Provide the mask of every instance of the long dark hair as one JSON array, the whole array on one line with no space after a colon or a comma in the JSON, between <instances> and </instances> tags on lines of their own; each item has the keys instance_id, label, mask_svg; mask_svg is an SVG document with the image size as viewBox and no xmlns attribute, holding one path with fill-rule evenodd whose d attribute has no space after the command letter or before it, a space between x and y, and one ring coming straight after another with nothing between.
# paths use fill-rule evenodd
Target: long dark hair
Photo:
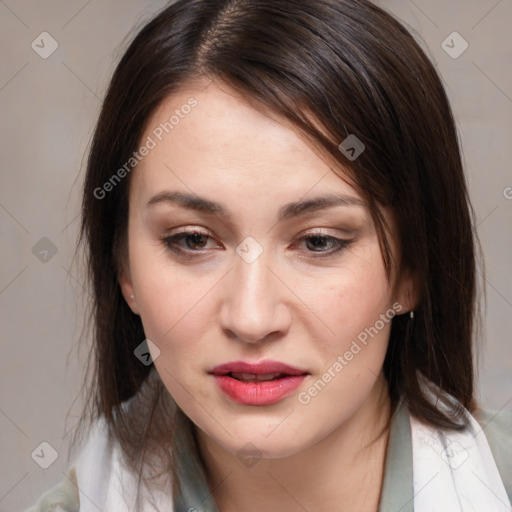
<instances>
[{"instance_id":1,"label":"long dark hair","mask_svg":"<svg viewBox=\"0 0 512 512\"><path fill-rule=\"evenodd\" d=\"M92 288L93 349L87 373L93 367L84 413L91 421L103 415L133 470L141 476L144 463L166 443L170 443L174 414L169 394L154 373L133 354L145 337L140 317L133 314L123 298L117 278L123 261L128 219L129 174L101 198L98 192L139 147L148 119L163 99L201 78L223 82L243 95L254 108L271 112L291 121L311 144L334 162L342 166L355 187L367 200L378 235L388 279L411 273L417 282L418 299L413 320L404 314L394 317L384 369L393 403L403 398L414 416L441 429L462 429L467 421L461 406L444 412L425 397L420 381L421 374L473 411L474 407L473 335L476 324L476 240L473 231L474 216L468 196L457 133L450 105L437 72L412 35L388 13L365 0L178 0L163 10L140 30L122 57L111 80L92 141L85 180L80 244L85 245L88 275ZM393 256L381 205L390 207L396 220L398 255ZM338 147L351 134L365 144L365 151L355 160ZM176 469L171 455L166 468ZM138 393L145 384L148 393Z\"/></svg>"}]
</instances>

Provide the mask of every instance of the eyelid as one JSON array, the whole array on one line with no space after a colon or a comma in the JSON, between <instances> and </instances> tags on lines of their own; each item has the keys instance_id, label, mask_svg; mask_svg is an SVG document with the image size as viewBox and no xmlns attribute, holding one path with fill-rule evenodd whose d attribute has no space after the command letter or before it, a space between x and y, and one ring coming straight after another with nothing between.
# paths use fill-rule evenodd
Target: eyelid
<instances>
[{"instance_id":1,"label":"eyelid","mask_svg":"<svg viewBox=\"0 0 512 512\"><path fill-rule=\"evenodd\" d=\"M351 229L333 228L326 228L316 227L306 231L299 236L331 236L336 238L343 237L347 237L347 238L355 236L355 229ZM338 231L337 234L331 234L330 231ZM340 231L344 233L343 236L339 234Z\"/></svg>"},{"instance_id":2,"label":"eyelid","mask_svg":"<svg viewBox=\"0 0 512 512\"><path fill-rule=\"evenodd\" d=\"M355 241L355 238L344 238L331 235L321 230L321 228L316 228L302 234L294 239L295 242L302 242L305 240L313 238L323 238L335 245L333 249L322 251L306 251L311 258L324 258L333 257L344 250ZM191 249L184 249L178 246L175 241L184 238L189 235L196 234L215 241L215 237L209 233L198 228L182 228L176 233L171 233L164 236L161 240L165 247L179 256L185 258L199 258L205 255L206 249L195 250Z\"/></svg>"},{"instance_id":3,"label":"eyelid","mask_svg":"<svg viewBox=\"0 0 512 512\"><path fill-rule=\"evenodd\" d=\"M162 238L170 238L170 237L182 234L200 234L211 238L216 240L216 238L210 231L205 228L191 227L190 228L184 227L183 228L179 227L172 230L168 233ZM327 232L321 230L326 229L335 229L333 228L320 228L316 227L306 231L295 238L299 240L305 237L317 236L320 237L340 238L340 235L332 235ZM350 238L354 238L354 230L344 230L346 235L341 235L342 239L346 241ZM345 236L348 238L343 238ZM348 233L351 231L351 234Z\"/></svg>"}]
</instances>

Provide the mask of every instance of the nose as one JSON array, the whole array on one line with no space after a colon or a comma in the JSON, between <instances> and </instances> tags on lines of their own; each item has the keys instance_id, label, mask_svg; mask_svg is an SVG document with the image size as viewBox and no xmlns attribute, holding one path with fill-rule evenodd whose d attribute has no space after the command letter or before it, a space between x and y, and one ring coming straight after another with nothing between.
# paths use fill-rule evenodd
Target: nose
<instances>
[{"instance_id":1,"label":"nose","mask_svg":"<svg viewBox=\"0 0 512 512\"><path fill-rule=\"evenodd\" d=\"M285 335L290 328L291 316L289 306L286 301L286 293L287 287L267 257L265 251L254 261L249 263L239 256L235 256L234 267L230 273L229 281L225 285L225 295L221 309L220 318L221 326L227 336L248 343L255 343L260 341L273 339ZM288 296L292 295L288 290Z\"/></svg>"}]
</instances>

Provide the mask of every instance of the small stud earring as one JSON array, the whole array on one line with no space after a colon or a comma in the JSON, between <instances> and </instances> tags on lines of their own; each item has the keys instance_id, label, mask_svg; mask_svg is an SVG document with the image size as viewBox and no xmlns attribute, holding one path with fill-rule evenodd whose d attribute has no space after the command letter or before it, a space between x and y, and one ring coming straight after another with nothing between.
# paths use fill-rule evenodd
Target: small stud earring
<instances>
[{"instance_id":1,"label":"small stud earring","mask_svg":"<svg viewBox=\"0 0 512 512\"><path fill-rule=\"evenodd\" d=\"M133 294L130 296L133 300L135 298L134 294Z\"/></svg>"}]
</instances>

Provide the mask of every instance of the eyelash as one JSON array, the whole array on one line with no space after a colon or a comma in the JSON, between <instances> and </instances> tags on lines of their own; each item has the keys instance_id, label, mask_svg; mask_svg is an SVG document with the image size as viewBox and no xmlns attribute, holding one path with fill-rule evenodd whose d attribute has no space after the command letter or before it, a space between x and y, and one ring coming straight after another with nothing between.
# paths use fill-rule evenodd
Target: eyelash
<instances>
[{"instance_id":1,"label":"eyelash","mask_svg":"<svg viewBox=\"0 0 512 512\"><path fill-rule=\"evenodd\" d=\"M167 248L180 256L192 258L201 254L200 251L190 249L186 250L179 248L176 244L177 241L182 240L194 235L200 235L208 239L212 238L210 235L196 230L186 231L162 238L162 242ZM318 238L334 243L334 249L329 251L308 251L314 254L319 254L319 256L312 256L316 258L332 256L342 251L350 245L354 240L341 239L318 232L310 233L298 239L300 241L308 240Z\"/></svg>"}]
</instances>

